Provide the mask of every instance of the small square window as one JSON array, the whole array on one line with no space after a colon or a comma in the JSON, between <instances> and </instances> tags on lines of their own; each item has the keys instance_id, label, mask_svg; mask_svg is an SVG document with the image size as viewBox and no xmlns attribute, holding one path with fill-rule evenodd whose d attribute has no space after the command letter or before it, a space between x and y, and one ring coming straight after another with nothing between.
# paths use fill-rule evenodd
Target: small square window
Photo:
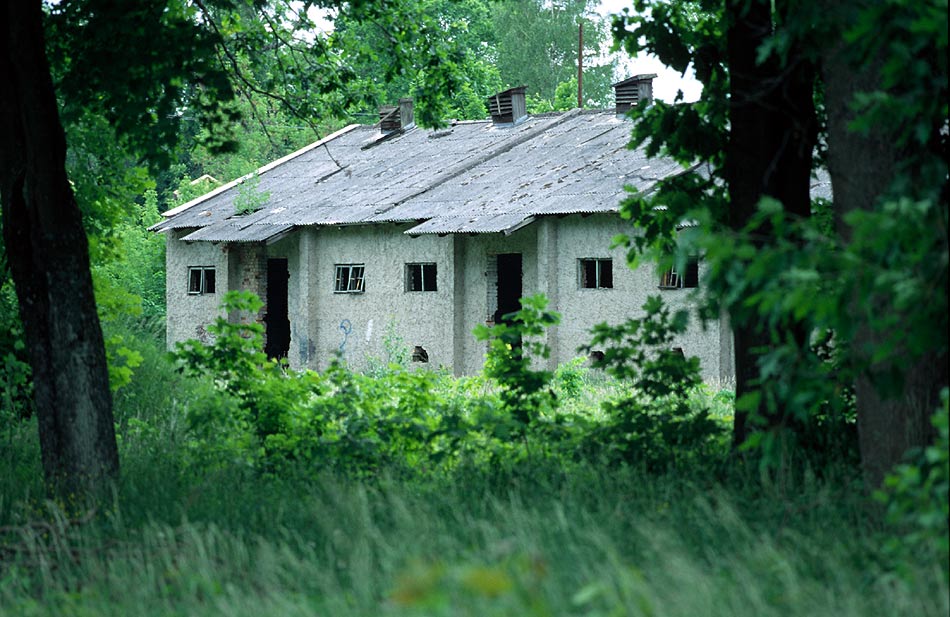
<instances>
[{"instance_id":1,"label":"small square window","mask_svg":"<svg viewBox=\"0 0 950 617\"><path fill-rule=\"evenodd\" d=\"M365 291L364 278L364 264L337 264L335 267L335 280L334 291L337 293L361 293Z\"/></svg>"},{"instance_id":2,"label":"small square window","mask_svg":"<svg viewBox=\"0 0 950 617\"><path fill-rule=\"evenodd\" d=\"M189 267L188 272L188 293L194 295L215 294L215 267Z\"/></svg>"},{"instance_id":3,"label":"small square window","mask_svg":"<svg viewBox=\"0 0 950 617\"><path fill-rule=\"evenodd\" d=\"M405 292L437 291L437 268L435 263L407 263L405 269Z\"/></svg>"},{"instance_id":4,"label":"small square window","mask_svg":"<svg viewBox=\"0 0 950 617\"><path fill-rule=\"evenodd\" d=\"M604 288L606 289L613 288L612 271L612 259L578 259L579 287L589 289Z\"/></svg>"},{"instance_id":5,"label":"small square window","mask_svg":"<svg viewBox=\"0 0 950 617\"><path fill-rule=\"evenodd\" d=\"M664 289L698 288L698 265L699 261L698 257L690 257L687 261L685 271L680 273L675 266L664 272L661 277L659 288Z\"/></svg>"}]
</instances>

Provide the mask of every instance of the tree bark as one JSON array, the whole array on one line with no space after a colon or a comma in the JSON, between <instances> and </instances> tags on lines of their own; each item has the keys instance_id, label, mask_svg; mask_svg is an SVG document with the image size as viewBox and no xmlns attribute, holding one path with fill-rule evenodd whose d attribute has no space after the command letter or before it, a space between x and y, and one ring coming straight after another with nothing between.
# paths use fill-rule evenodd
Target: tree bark
<instances>
[{"instance_id":1,"label":"tree bark","mask_svg":"<svg viewBox=\"0 0 950 617\"><path fill-rule=\"evenodd\" d=\"M852 231L844 222L845 214L855 210L875 210L896 176L902 159L888 127L878 127L867 135L850 131L849 125L856 117L852 104L856 93L880 90L879 61L856 66L846 60L843 43L824 50L822 64L828 127L828 167L833 189L836 231L844 244L851 242ZM907 358L902 371L906 376L902 394L884 396L875 384L875 375L891 367L873 364L856 378L855 388L859 444L865 481L869 488L879 487L886 473L892 469L909 449L929 444L935 434L929 420L939 403L939 390L947 381L947 358L928 354L921 358ZM863 316L867 314L866 299L855 298L850 313L857 322L850 353L860 363L867 362L875 349L879 349L885 338L893 338L894 333L884 334L875 331ZM945 332L936 335L947 337Z\"/></svg>"},{"instance_id":2,"label":"tree bark","mask_svg":"<svg viewBox=\"0 0 950 617\"><path fill-rule=\"evenodd\" d=\"M103 489L119 470L103 337L96 309L89 266L88 243L81 222L81 216L65 170L66 143L45 51L40 0L7 0L0 9L0 193L4 240L30 355L44 475L50 492L59 496L79 496Z\"/></svg>"},{"instance_id":3,"label":"tree bark","mask_svg":"<svg viewBox=\"0 0 950 617\"><path fill-rule=\"evenodd\" d=\"M729 0L726 6L727 30L727 58L730 74L730 130L726 156L726 174L730 199L729 224L733 230L743 229L754 215L762 198L768 196L780 201L788 213L802 217L810 216L810 179L813 151L817 137L817 124L813 99L815 68L795 47L791 50L784 65L772 57L761 63L757 61L759 47L772 35L775 19L770 0ZM758 377L757 361L762 349L769 346L771 338L765 329L753 321L732 316L735 344L736 398L757 389L755 381ZM733 445L737 447L747 440L750 430L748 413L737 411L734 418ZM782 423L787 419L762 407L755 414L771 426ZM767 243L771 230L763 228L758 230L758 242L763 245ZM789 8L779 1L775 10L780 13ZM797 333L797 338L804 342L804 333Z\"/></svg>"}]
</instances>

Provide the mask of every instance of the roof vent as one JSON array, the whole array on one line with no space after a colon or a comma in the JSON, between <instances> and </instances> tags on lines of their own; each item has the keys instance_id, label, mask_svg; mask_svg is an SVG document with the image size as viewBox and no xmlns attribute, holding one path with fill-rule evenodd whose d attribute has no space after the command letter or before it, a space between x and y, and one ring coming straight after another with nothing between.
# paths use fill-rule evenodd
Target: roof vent
<instances>
[{"instance_id":1,"label":"roof vent","mask_svg":"<svg viewBox=\"0 0 950 617\"><path fill-rule=\"evenodd\" d=\"M486 102L494 125L515 124L527 116L525 92L527 86L520 86L503 91L489 97Z\"/></svg>"},{"instance_id":2,"label":"roof vent","mask_svg":"<svg viewBox=\"0 0 950 617\"><path fill-rule=\"evenodd\" d=\"M616 105L616 115L625 115L633 106L651 104L653 97L652 84L652 80L658 76L655 74L643 74L634 76L614 84Z\"/></svg>"},{"instance_id":3,"label":"roof vent","mask_svg":"<svg viewBox=\"0 0 950 617\"><path fill-rule=\"evenodd\" d=\"M379 113L380 128L383 133L387 133L402 129L406 129L410 128L414 125L413 104L413 98L400 98L398 106L380 106Z\"/></svg>"}]
</instances>

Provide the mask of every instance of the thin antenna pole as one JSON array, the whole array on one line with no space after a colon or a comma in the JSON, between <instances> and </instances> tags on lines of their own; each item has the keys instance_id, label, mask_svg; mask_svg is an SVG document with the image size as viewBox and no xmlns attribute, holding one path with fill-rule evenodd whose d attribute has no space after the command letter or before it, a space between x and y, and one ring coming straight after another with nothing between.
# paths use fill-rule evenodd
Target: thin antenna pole
<instances>
[{"instance_id":1,"label":"thin antenna pole","mask_svg":"<svg viewBox=\"0 0 950 617\"><path fill-rule=\"evenodd\" d=\"M583 73L583 22L579 22L578 54L578 69L577 80L578 84L577 99L577 108L583 108L583 97L582 93L583 89L582 85Z\"/></svg>"}]
</instances>

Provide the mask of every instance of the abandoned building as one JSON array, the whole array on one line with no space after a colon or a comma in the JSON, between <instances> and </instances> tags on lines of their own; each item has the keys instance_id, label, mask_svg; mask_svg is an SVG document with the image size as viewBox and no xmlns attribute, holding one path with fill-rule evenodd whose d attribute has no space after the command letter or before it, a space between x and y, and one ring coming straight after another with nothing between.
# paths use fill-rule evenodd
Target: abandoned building
<instances>
[{"instance_id":1,"label":"abandoned building","mask_svg":"<svg viewBox=\"0 0 950 617\"><path fill-rule=\"evenodd\" d=\"M577 110L532 116L525 113L525 88L513 88L489 98L490 120L453 122L443 131L415 128L410 98L382 109L376 126L353 125L168 212L153 229L167 234L167 343L208 336L205 327L218 316L222 293L240 288L254 291L266 302L259 319L265 325L267 354L287 357L291 367L323 369L338 352L357 369L400 344L414 362L452 368L457 375L480 371L487 346L472 335L475 324L495 321L519 307L519 297L543 292L562 320L546 334L553 365L579 356L578 347L590 342L590 326L603 321L614 323L639 314L647 296L661 294L673 309L689 306L704 264L692 261L685 272L660 272L652 265L629 269L623 249L610 249L613 237L632 229L617 213L627 185L641 192L682 169L676 162L627 148L631 125L623 112L652 98L652 75L639 75L616 84L616 110ZM693 324L674 346L700 358L705 379L729 379L733 375L731 330L724 323Z\"/></svg>"}]
</instances>

